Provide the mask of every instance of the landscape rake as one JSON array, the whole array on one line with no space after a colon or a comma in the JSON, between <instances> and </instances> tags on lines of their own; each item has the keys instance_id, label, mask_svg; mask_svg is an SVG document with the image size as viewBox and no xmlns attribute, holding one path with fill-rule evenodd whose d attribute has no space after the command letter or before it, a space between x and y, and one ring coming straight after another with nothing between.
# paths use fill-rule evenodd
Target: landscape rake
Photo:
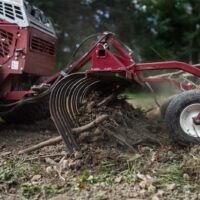
<instances>
[{"instance_id":1,"label":"landscape rake","mask_svg":"<svg viewBox=\"0 0 200 200\"><path fill-rule=\"evenodd\" d=\"M107 32L99 35L98 41L94 44L88 52L78 60L71 64L67 69L62 72L63 77L54 87L51 93L50 102L50 107L51 115L58 130L62 136L70 152L78 149L77 143L71 131L73 127L78 127L79 125L76 118L79 113L79 108L86 97L93 92L97 92L106 99L111 95L120 93L132 85L144 85L148 83L155 83L170 82L174 84L175 86L183 88L185 90L191 90L190 93L199 93L195 90L195 86L190 83L182 83L176 80L160 76L150 77L144 77L141 72L152 70L162 70L171 69L184 71L199 77L200 73L199 69L185 63L175 61L171 62L143 63L135 63L132 58L131 53L128 48L119 41L118 41L113 33ZM198 137L191 136L194 140L182 139L182 133L180 137L174 138L177 140L181 140L181 142L198 142ZM171 121L167 119L170 118L167 113L171 114L174 109L173 108L166 112L166 120L170 128ZM197 110L193 120L194 126L199 126L196 122L198 118L197 114L199 110ZM88 63L92 64L82 73L80 69ZM178 129L171 128L174 133ZM181 95L187 95L189 92L185 92ZM190 136L190 133L185 133ZM114 48L115 53L112 52ZM172 100L167 103L170 104Z\"/></svg>"}]
</instances>

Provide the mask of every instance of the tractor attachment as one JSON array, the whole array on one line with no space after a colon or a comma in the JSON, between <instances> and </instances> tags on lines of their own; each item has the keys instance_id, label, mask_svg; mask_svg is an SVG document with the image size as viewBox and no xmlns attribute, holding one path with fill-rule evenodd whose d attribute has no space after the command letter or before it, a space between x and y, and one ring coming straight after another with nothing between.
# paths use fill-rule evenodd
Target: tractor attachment
<instances>
[{"instance_id":1,"label":"tractor attachment","mask_svg":"<svg viewBox=\"0 0 200 200\"><path fill-rule=\"evenodd\" d=\"M142 72L150 70L181 70L194 75L200 78L200 71L199 69L185 63L175 61L171 62L143 63L135 63L131 55L131 51L127 47L117 40L114 34L106 32L100 35L97 42L93 44L90 50L78 60L74 62L65 70L61 73L63 77L61 79L53 88L50 97L50 110L53 120L67 147L70 153L80 148L72 133L71 129L79 126L77 119L81 105L92 92L96 92L108 99L111 94L118 94L125 90L128 87L135 84L140 85L159 82L171 82L176 86L184 89L185 90L190 90L195 89L195 86L188 83L182 83L176 80L160 76L152 77L144 76ZM166 117L167 124L171 123L168 119L173 116ZM195 114L196 116L200 111L200 107ZM174 133L175 128L171 128ZM169 106L169 108L173 106Z\"/></svg>"}]
</instances>

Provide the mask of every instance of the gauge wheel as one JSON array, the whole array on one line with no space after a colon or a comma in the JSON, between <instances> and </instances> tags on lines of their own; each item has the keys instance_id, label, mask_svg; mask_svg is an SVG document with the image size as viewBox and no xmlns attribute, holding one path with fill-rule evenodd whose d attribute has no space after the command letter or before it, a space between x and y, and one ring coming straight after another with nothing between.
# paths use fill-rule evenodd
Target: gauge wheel
<instances>
[{"instance_id":1,"label":"gauge wheel","mask_svg":"<svg viewBox=\"0 0 200 200\"><path fill-rule=\"evenodd\" d=\"M200 91L198 90L190 90L192 91L187 91L180 94L171 100L166 111L165 117L165 121L168 128L174 140L182 144L199 144L200 142L200 124L194 122L194 118L200 113Z\"/></svg>"},{"instance_id":2,"label":"gauge wheel","mask_svg":"<svg viewBox=\"0 0 200 200\"><path fill-rule=\"evenodd\" d=\"M166 111L170 103L177 95L173 95L173 96L168 97L162 104L160 108L160 114L162 119L166 118L165 117Z\"/></svg>"}]
</instances>

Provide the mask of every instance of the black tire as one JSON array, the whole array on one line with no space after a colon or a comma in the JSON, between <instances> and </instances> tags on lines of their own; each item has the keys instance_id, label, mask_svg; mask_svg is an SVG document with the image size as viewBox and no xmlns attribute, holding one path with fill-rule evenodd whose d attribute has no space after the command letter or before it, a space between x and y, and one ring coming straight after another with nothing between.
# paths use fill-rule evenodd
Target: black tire
<instances>
[{"instance_id":1,"label":"black tire","mask_svg":"<svg viewBox=\"0 0 200 200\"><path fill-rule=\"evenodd\" d=\"M187 91L180 94L179 95L172 99L166 111L165 117L165 121L168 128L173 139L177 142L181 144L187 145L188 144L198 144L200 143L200 139L199 137L195 137L188 134L181 128L180 122L180 118L181 114L186 107L192 104L199 103L200 105L200 91L198 90L190 90L192 91Z\"/></svg>"},{"instance_id":2,"label":"black tire","mask_svg":"<svg viewBox=\"0 0 200 200\"><path fill-rule=\"evenodd\" d=\"M166 111L170 103L177 95L173 95L173 96L168 97L162 104L160 108L160 110L161 118L164 119L165 117Z\"/></svg>"},{"instance_id":3,"label":"black tire","mask_svg":"<svg viewBox=\"0 0 200 200\"><path fill-rule=\"evenodd\" d=\"M34 121L39 121L43 119L47 118L50 116L49 107L49 97L45 97L40 100L40 101L32 103L26 103L21 106L14 112L7 115L2 116L2 118L6 123L13 124L30 124L36 122Z\"/></svg>"}]
</instances>

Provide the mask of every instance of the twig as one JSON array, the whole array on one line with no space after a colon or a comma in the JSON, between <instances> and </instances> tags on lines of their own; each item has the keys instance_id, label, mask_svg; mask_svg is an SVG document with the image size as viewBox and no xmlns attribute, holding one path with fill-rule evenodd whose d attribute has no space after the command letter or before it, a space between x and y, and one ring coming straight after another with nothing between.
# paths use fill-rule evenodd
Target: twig
<instances>
[{"instance_id":1,"label":"twig","mask_svg":"<svg viewBox=\"0 0 200 200\"><path fill-rule=\"evenodd\" d=\"M184 72L182 71L176 71L178 72L168 73L163 74L152 76L147 77L150 78L156 78L167 77L171 76L169 77L176 75L178 75Z\"/></svg>"},{"instance_id":2,"label":"twig","mask_svg":"<svg viewBox=\"0 0 200 200\"><path fill-rule=\"evenodd\" d=\"M156 108L151 107L153 108L150 108L144 111L145 115L146 114L154 110Z\"/></svg>"},{"instance_id":3,"label":"twig","mask_svg":"<svg viewBox=\"0 0 200 200\"><path fill-rule=\"evenodd\" d=\"M102 115L98 117L92 122L89 123L89 124L76 128L72 129L72 132L76 134L79 134L83 132L88 131L88 130L93 128L104 121L108 119L110 117L106 114L105 114L103 115Z\"/></svg>"},{"instance_id":4,"label":"twig","mask_svg":"<svg viewBox=\"0 0 200 200\"><path fill-rule=\"evenodd\" d=\"M98 107L100 107L104 105L106 105L112 101L116 96L117 95L113 94L107 97L97 104Z\"/></svg>"},{"instance_id":5,"label":"twig","mask_svg":"<svg viewBox=\"0 0 200 200\"><path fill-rule=\"evenodd\" d=\"M38 149L43 148L43 147L52 145L57 143L61 141L62 139L62 137L60 136L53 138L40 143L36 145L30 147L26 149L20 151L18 152L19 156L20 154L29 153Z\"/></svg>"},{"instance_id":6,"label":"twig","mask_svg":"<svg viewBox=\"0 0 200 200\"><path fill-rule=\"evenodd\" d=\"M53 138L40 143L23 150L19 151L18 154L21 155L19 154L29 153L31 152L47 146L53 145L59 143L61 140L62 142L62 137L60 136ZM72 129L72 132L78 134L86 131L90 129L95 127L96 126L100 123L104 121L110 117L107 115L102 115L98 117L94 120L94 121L88 124L81 127L75 128Z\"/></svg>"},{"instance_id":7,"label":"twig","mask_svg":"<svg viewBox=\"0 0 200 200\"><path fill-rule=\"evenodd\" d=\"M200 64L195 64L191 66L197 67L200 67Z\"/></svg>"}]
</instances>

